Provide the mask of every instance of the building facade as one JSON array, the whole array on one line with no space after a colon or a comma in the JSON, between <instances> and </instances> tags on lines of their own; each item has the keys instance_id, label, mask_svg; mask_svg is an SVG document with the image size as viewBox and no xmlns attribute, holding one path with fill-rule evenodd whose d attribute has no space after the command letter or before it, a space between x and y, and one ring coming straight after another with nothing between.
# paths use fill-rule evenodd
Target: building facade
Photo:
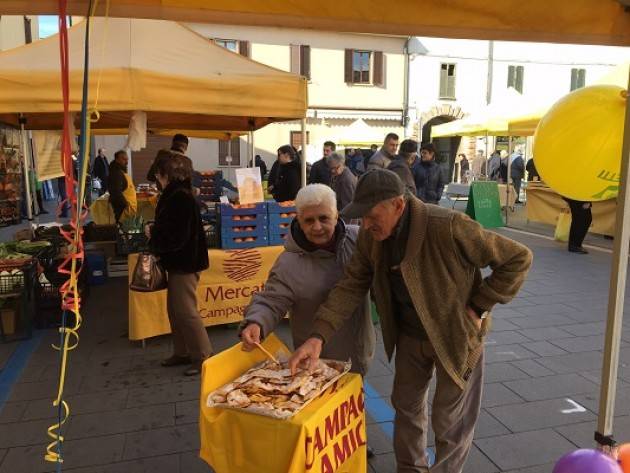
<instances>
[{"instance_id":1,"label":"building facade","mask_svg":"<svg viewBox=\"0 0 630 473\"><path fill-rule=\"evenodd\" d=\"M26 44L39 39L38 16L22 16L4 15L0 17L0 50L12 49L21 45Z\"/></svg>"}]
</instances>

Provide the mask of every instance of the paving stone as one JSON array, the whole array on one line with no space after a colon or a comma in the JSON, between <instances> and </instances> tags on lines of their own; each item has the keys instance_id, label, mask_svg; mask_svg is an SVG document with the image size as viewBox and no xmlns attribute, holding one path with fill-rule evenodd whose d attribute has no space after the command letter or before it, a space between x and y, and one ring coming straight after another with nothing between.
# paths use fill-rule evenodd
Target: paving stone
<instances>
[{"instance_id":1,"label":"paving stone","mask_svg":"<svg viewBox=\"0 0 630 473\"><path fill-rule=\"evenodd\" d=\"M377 454L374 458L369 460L369 471L372 473L397 473L395 457L393 453L386 453L384 454Z\"/></svg>"},{"instance_id":2,"label":"paving stone","mask_svg":"<svg viewBox=\"0 0 630 473\"><path fill-rule=\"evenodd\" d=\"M519 345L503 345L499 346L486 346L484 359L486 364L498 362L515 361L515 360L524 359L535 358L537 355L527 350Z\"/></svg>"},{"instance_id":3,"label":"paving stone","mask_svg":"<svg viewBox=\"0 0 630 473\"><path fill-rule=\"evenodd\" d=\"M533 401L558 398L563 397L570 397L577 394L594 393L599 389L597 385L576 374L567 374L565 375L557 375L525 380L509 381L504 384L527 401Z\"/></svg>"},{"instance_id":4,"label":"paving stone","mask_svg":"<svg viewBox=\"0 0 630 473\"><path fill-rule=\"evenodd\" d=\"M0 425L0 448L6 448L33 445L43 443L48 439L47 434L47 429L51 424L50 420L33 421L12 423ZM71 425L72 418L66 424L65 432L67 432L67 426Z\"/></svg>"},{"instance_id":5,"label":"paving stone","mask_svg":"<svg viewBox=\"0 0 630 473\"><path fill-rule=\"evenodd\" d=\"M516 310L526 315L531 316L538 316L550 314L554 315L565 314L569 314L575 312L574 308L564 304L557 303L553 304L538 304L534 306L528 307L521 307Z\"/></svg>"},{"instance_id":6,"label":"paving stone","mask_svg":"<svg viewBox=\"0 0 630 473\"><path fill-rule=\"evenodd\" d=\"M567 338L570 334L559 328L553 327L545 327L541 328L522 329L518 332L533 341L551 340L557 338Z\"/></svg>"},{"instance_id":7,"label":"paving stone","mask_svg":"<svg viewBox=\"0 0 630 473\"><path fill-rule=\"evenodd\" d=\"M147 458L124 462L113 463L106 465L75 469L63 469L69 473L175 473L180 472L189 473L189 470L182 470L180 467L180 460L178 455L169 455Z\"/></svg>"},{"instance_id":8,"label":"paving stone","mask_svg":"<svg viewBox=\"0 0 630 473\"><path fill-rule=\"evenodd\" d=\"M484 409L481 409L479 417L475 427L475 438L483 438L509 434L510 432L505 426L491 415Z\"/></svg>"},{"instance_id":9,"label":"paving stone","mask_svg":"<svg viewBox=\"0 0 630 473\"><path fill-rule=\"evenodd\" d=\"M199 457L199 451L195 451L193 452L187 452L179 454L180 466L180 473L211 473L213 471L207 463Z\"/></svg>"},{"instance_id":10,"label":"paving stone","mask_svg":"<svg viewBox=\"0 0 630 473\"><path fill-rule=\"evenodd\" d=\"M579 336L600 335L605 333L605 322L596 322L592 323L578 324L559 327L564 331L574 336ZM564 338L563 336L558 338Z\"/></svg>"},{"instance_id":11,"label":"paving stone","mask_svg":"<svg viewBox=\"0 0 630 473\"><path fill-rule=\"evenodd\" d=\"M473 444L470 450L466 463L464 467L464 471L468 471L478 473L494 473L499 471L498 467L485 455Z\"/></svg>"},{"instance_id":12,"label":"paving stone","mask_svg":"<svg viewBox=\"0 0 630 473\"><path fill-rule=\"evenodd\" d=\"M614 410L616 416L630 416L630 387L625 383L618 383L616 392L615 411ZM595 413L599 413L599 397L600 393L599 390L597 392L593 393L574 396L572 399L585 407ZM627 439L620 439L630 441L630 437Z\"/></svg>"},{"instance_id":13,"label":"paving stone","mask_svg":"<svg viewBox=\"0 0 630 473\"><path fill-rule=\"evenodd\" d=\"M600 350L602 350L604 345L604 335L592 335L594 336L577 337L553 340L553 344L571 353L586 352L590 352Z\"/></svg>"},{"instance_id":14,"label":"paving stone","mask_svg":"<svg viewBox=\"0 0 630 473\"><path fill-rule=\"evenodd\" d=\"M40 399L51 399L56 395L58 388L58 378L49 380L37 382L19 383L14 384L8 401L12 402L17 401L26 401ZM77 394L81 379L75 376L66 378L64 391L66 395Z\"/></svg>"},{"instance_id":15,"label":"paving stone","mask_svg":"<svg viewBox=\"0 0 630 473\"><path fill-rule=\"evenodd\" d=\"M508 470L529 467L554 462L563 454L574 449L574 445L553 430L547 429L476 440L475 444L488 458L502 470Z\"/></svg>"},{"instance_id":16,"label":"paving stone","mask_svg":"<svg viewBox=\"0 0 630 473\"><path fill-rule=\"evenodd\" d=\"M375 359L370 365L366 378L367 379L371 379L372 377L376 377L390 375L393 373L393 364L388 364L384 363L379 360Z\"/></svg>"},{"instance_id":17,"label":"paving stone","mask_svg":"<svg viewBox=\"0 0 630 473\"><path fill-rule=\"evenodd\" d=\"M191 451L199 448L199 428L197 424L187 424L185 425L152 430L145 432L138 432L126 434L126 438L124 455L124 459L127 460L166 454L170 454Z\"/></svg>"},{"instance_id":18,"label":"paving stone","mask_svg":"<svg viewBox=\"0 0 630 473\"><path fill-rule=\"evenodd\" d=\"M538 342L523 343L522 346L528 350L535 353L541 357L562 355L567 353L566 351L551 343L547 341L536 341Z\"/></svg>"},{"instance_id":19,"label":"paving stone","mask_svg":"<svg viewBox=\"0 0 630 473\"><path fill-rule=\"evenodd\" d=\"M149 371L144 371L137 373L125 373L121 375L105 375L87 376L83 378L80 389L81 393L101 392L107 390L129 389L146 387L172 383L174 380L167 370L159 369Z\"/></svg>"},{"instance_id":20,"label":"paving stone","mask_svg":"<svg viewBox=\"0 0 630 473\"><path fill-rule=\"evenodd\" d=\"M200 382L196 380L194 381L178 381L171 384L162 384L154 386L130 389L127 401L127 407L136 407L151 404L160 404L170 402L189 401L187 400L199 399L200 393Z\"/></svg>"},{"instance_id":21,"label":"paving stone","mask_svg":"<svg viewBox=\"0 0 630 473\"><path fill-rule=\"evenodd\" d=\"M511 404L515 404L523 401L523 398L519 397L515 392L507 388L504 384L498 383L484 385L481 403L482 407L488 407Z\"/></svg>"},{"instance_id":22,"label":"paving stone","mask_svg":"<svg viewBox=\"0 0 630 473\"><path fill-rule=\"evenodd\" d=\"M556 463L548 463L550 464L541 465L529 468L520 469L516 470L512 470L506 473L551 473L555 464Z\"/></svg>"},{"instance_id":23,"label":"paving stone","mask_svg":"<svg viewBox=\"0 0 630 473\"><path fill-rule=\"evenodd\" d=\"M380 455L380 454L392 452L393 450L392 438L387 435L379 424L367 424L367 437L368 445L374 450L375 454Z\"/></svg>"},{"instance_id":24,"label":"paving stone","mask_svg":"<svg viewBox=\"0 0 630 473\"><path fill-rule=\"evenodd\" d=\"M492 363L484 366L484 383L491 383L522 379L526 379L530 377L528 374L509 363Z\"/></svg>"},{"instance_id":25,"label":"paving stone","mask_svg":"<svg viewBox=\"0 0 630 473\"><path fill-rule=\"evenodd\" d=\"M598 424L592 422L586 422L580 424L558 427L554 429L561 434L579 448L593 448L594 444L594 433ZM630 439L630 416L624 416L622 417L615 417L613 421L615 438L623 442Z\"/></svg>"},{"instance_id":26,"label":"paving stone","mask_svg":"<svg viewBox=\"0 0 630 473\"><path fill-rule=\"evenodd\" d=\"M495 345L508 345L532 341L516 331L502 331L500 332L490 332L485 339L486 346Z\"/></svg>"},{"instance_id":27,"label":"paving stone","mask_svg":"<svg viewBox=\"0 0 630 473\"><path fill-rule=\"evenodd\" d=\"M194 423L199 423L199 413L200 405L199 400L193 400L191 401L187 401L177 402L175 405L175 420L177 425L183 424Z\"/></svg>"},{"instance_id":28,"label":"paving stone","mask_svg":"<svg viewBox=\"0 0 630 473\"><path fill-rule=\"evenodd\" d=\"M380 397L385 397L389 398L391 396L393 385L393 375L387 376L378 376L372 377L366 380L373 389L377 392Z\"/></svg>"},{"instance_id":29,"label":"paving stone","mask_svg":"<svg viewBox=\"0 0 630 473\"><path fill-rule=\"evenodd\" d=\"M537 360L540 364L559 374L574 373L601 369L602 365L602 353L597 351L592 352L584 352L552 357L545 357Z\"/></svg>"},{"instance_id":30,"label":"paving stone","mask_svg":"<svg viewBox=\"0 0 630 473\"><path fill-rule=\"evenodd\" d=\"M572 412L584 406L577 406L578 408L566 398L524 403L513 405L495 407L487 409L490 414L510 430L514 433L535 430L581 422L596 419L595 415L584 408L582 412Z\"/></svg>"},{"instance_id":31,"label":"paving stone","mask_svg":"<svg viewBox=\"0 0 630 473\"><path fill-rule=\"evenodd\" d=\"M6 402L4 406L0 412L0 423L4 423L17 422L21 420L26 409L28 404L27 402Z\"/></svg>"},{"instance_id":32,"label":"paving stone","mask_svg":"<svg viewBox=\"0 0 630 473\"><path fill-rule=\"evenodd\" d=\"M64 465L71 465L76 468L100 465L105 465L121 461L124 443L124 435L114 435L116 436L101 437L68 441L63 443L63 451ZM0 468L0 473L41 473L55 471L55 464L43 461L46 448L44 444L25 447L11 448L8 452Z\"/></svg>"},{"instance_id":33,"label":"paving stone","mask_svg":"<svg viewBox=\"0 0 630 473\"><path fill-rule=\"evenodd\" d=\"M65 398L71 409L73 415L97 412L115 411L124 409L128 393L125 389L124 390L112 391L69 396ZM33 420L57 417L57 410L49 399L29 401L23 420Z\"/></svg>"},{"instance_id":34,"label":"paving stone","mask_svg":"<svg viewBox=\"0 0 630 473\"><path fill-rule=\"evenodd\" d=\"M492 326L491 333L504 331L508 331L517 330L521 328L510 321L503 319L499 318L495 319L493 318L492 322Z\"/></svg>"},{"instance_id":35,"label":"paving stone","mask_svg":"<svg viewBox=\"0 0 630 473\"><path fill-rule=\"evenodd\" d=\"M555 374L553 371L545 367L540 364L535 360L521 360L510 363L527 374L532 377L538 377L547 376Z\"/></svg>"},{"instance_id":36,"label":"paving stone","mask_svg":"<svg viewBox=\"0 0 630 473\"><path fill-rule=\"evenodd\" d=\"M551 327L555 326L572 324L576 321L570 318L565 315L553 314L541 315L513 318L509 321L524 329L533 328Z\"/></svg>"},{"instance_id":37,"label":"paving stone","mask_svg":"<svg viewBox=\"0 0 630 473\"><path fill-rule=\"evenodd\" d=\"M527 315L514 308L500 307L493 309L492 313L493 317L499 318L506 319L514 317L522 317Z\"/></svg>"},{"instance_id":38,"label":"paving stone","mask_svg":"<svg viewBox=\"0 0 630 473\"><path fill-rule=\"evenodd\" d=\"M130 432L145 431L175 425L175 406L171 403L119 410L115 415L109 412L101 412L72 416L72 424L68 430L67 439L73 439Z\"/></svg>"}]
</instances>

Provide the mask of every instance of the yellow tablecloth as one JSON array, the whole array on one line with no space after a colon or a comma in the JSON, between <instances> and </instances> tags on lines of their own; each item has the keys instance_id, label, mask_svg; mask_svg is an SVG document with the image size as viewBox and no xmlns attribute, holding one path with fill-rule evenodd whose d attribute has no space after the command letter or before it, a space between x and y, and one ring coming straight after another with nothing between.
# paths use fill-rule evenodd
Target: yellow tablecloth
<instances>
[{"instance_id":1,"label":"yellow tablecloth","mask_svg":"<svg viewBox=\"0 0 630 473\"><path fill-rule=\"evenodd\" d=\"M529 182L526 190L527 200L527 216L528 220L556 225L557 221L562 209L568 209L568 204L564 201L560 195L546 185L539 183ZM614 236L616 216L616 199L597 202L593 202L592 210L593 222L589 230L590 232L605 235Z\"/></svg>"},{"instance_id":2,"label":"yellow tablecloth","mask_svg":"<svg viewBox=\"0 0 630 473\"><path fill-rule=\"evenodd\" d=\"M208 250L210 267L201 273L197 291L199 311L206 326L237 322L241 320L243 311L253 294L262 290L271 267L284 248L279 246L235 250ZM166 291L147 293L129 291L129 340L139 340L170 333L171 331L166 309ZM131 278L137 259L137 254L130 254L128 258L129 277Z\"/></svg>"},{"instance_id":3,"label":"yellow tablecloth","mask_svg":"<svg viewBox=\"0 0 630 473\"><path fill-rule=\"evenodd\" d=\"M235 410L207 407L206 401L209 393L233 380L266 357L260 350L244 353L239 344L205 361L203 367L200 406L200 433L201 443L200 456L218 473L366 473L367 465L364 402L361 377L356 374L346 374L320 396L314 400L291 419L281 420ZM271 353L287 352L287 348L272 335L265 340L264 345Z\"/></svg>"},{"instance_id":4,"label":"yellow tablecloth","mask_svg":"<svg viewBox=\"0 0 630 473\"><path fill-rule=\"evenodd\" d=\"M92 220L97 224L114 224L115 222L114 215L111 207L109 204L109 195L105 194L93 202L89 209ZM137 197L137 203L138 207L137 211L137 215L143 217L144 221L154 220L155 216L155 210L157 202L157 196L152 197Z\"/></svg>"}]
</instances>

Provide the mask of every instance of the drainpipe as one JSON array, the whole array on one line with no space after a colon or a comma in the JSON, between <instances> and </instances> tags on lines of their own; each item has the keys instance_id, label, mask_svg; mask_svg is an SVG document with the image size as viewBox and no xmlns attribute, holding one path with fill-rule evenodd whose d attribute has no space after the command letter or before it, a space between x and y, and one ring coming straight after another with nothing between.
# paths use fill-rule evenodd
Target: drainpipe
<instances>
[{"instance_id":1,"label":"drainpipe","mask_svg":"<svg viewBox=\"0 0 630 473\"><path fill-rule=\"evenodd\" d=\"M402 125L404 129L404 134L407 138L407 126L409 122L409 99L410 91L409 93L410 83L409 77L410 71L410 64L409 45L409 41L413 38L408 36L405 42L403 50L404 58L404 91Z\"/></svg>"}]
</instances>

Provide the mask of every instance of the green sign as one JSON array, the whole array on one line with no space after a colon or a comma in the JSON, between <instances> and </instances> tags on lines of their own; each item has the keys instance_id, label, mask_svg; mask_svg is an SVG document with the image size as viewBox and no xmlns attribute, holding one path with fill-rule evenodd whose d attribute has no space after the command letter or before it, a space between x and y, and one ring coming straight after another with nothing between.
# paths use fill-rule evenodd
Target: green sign
<instances>
[{"instance_id":1,"label":"green sign","mask_svg":"<svg viewBox=\"0 0 630 473\"><path fill-rule=\"evenodd\" d=\"M486 228L494 228L504 226L501 210L498 184L494 181L476 181L471 184L467 206L465 213L478 222Z\"/></svg>"}]
</instances>

